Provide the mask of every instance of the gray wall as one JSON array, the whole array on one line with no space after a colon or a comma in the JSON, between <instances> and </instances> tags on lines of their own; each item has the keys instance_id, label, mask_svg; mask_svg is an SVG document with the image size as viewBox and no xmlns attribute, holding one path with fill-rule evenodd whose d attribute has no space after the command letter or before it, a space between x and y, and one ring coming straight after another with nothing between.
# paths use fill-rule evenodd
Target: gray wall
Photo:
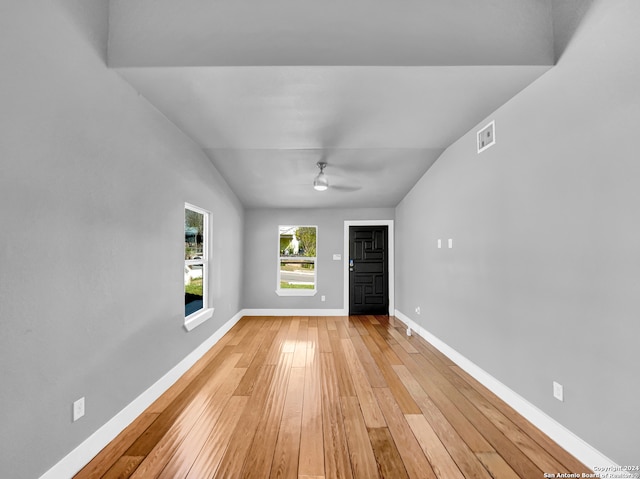
<instances>
[{"instance_id":1,"label":"gray wall","mask_svg":"<svg viewBox=\"0 0 640 479\"><path fill-rule=\"evenodd\" d=\"M183 359L240 309L243 209L204 154L105 64L107 2L23 2L15 0L0 6L0 106L0 271L0 478L37 478ZM213 318L188 334L183 327L183 209L185 200L213 212ZM86 396L86 416L72 424L71 416L72 401Z\"/></svg>"},{"instance_id":2,"label":"gray wall","mask_svg":"<svg viewBox=\"0 0 640 479\"><path fill-rule=\"evenodd\" d=\"M494 113L497 145L477 156L474 131L462 137L443 154L396 209L396 274L397 308L619 464L640 464L637 432L640 428L638 338L640 334L640 185L639 137L640 119L640 3L635 0L596 0L559 61L558 65ZM565 385L565 403L552 398L553 379ZM437 238L453 238L454 249L436 249ZM414 311L418 305L423 310L419 317Z\"/></svg>"},{"instance_id":3,"label":"gray wall","mask_svg":"<svg viewBox=\"0 0 640 479\"><path fill-rule=\"evenodd\" d=\"M333 261L333 254L338 253L344 256L344 220L394 220L394 209L284 209L252 209L245 212L244 271L244 280L243 303L244 308L268 309L343 309L344 279L343 261ZM278 225L317 225L317 282L318 294L310 297L279 297L275 292L277 286L276 273L278 265ZM326 295L326 302L321 302L321 295Z\"/></svg>"}]
</instances>

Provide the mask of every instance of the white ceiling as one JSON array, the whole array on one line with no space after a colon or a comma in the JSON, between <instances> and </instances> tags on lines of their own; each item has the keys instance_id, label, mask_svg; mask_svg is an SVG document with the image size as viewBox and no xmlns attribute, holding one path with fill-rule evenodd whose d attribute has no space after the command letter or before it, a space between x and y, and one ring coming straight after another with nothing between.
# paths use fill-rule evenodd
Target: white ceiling
<instances>
[{"instance_id":1,"label":"white ceiling","mask_svg":"<svg viewBox=\"0 0 640 479\"><path fill-rule=\"evenodd\" d=\"M378 0L342 2L335 1L275 0L270 2L226 0L110 0L109 63L143 95L202 148L246 207L394 207L447 147L550 68L555 60L551 0L410 0L401 4ZM327 161L326 173L333 188L321 193L311 187L318 160Z\"/></svg>"}]
</instances>

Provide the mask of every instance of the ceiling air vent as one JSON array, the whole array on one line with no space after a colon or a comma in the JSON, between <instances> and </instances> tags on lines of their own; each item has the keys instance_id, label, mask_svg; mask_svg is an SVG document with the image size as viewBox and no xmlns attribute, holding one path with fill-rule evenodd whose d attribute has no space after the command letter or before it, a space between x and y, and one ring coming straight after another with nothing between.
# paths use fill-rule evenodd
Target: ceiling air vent
<instances>
[{"instance_id":1,"label":"ceiling air vent","mask_svg":"<svg viewBox=\"0 0 640 479\"><path fill-rule=\"evenodd\" d=\"M493 121L477 132L477 142L478 154L495 144L495 121Z\"/></svg>"}]
</instances>

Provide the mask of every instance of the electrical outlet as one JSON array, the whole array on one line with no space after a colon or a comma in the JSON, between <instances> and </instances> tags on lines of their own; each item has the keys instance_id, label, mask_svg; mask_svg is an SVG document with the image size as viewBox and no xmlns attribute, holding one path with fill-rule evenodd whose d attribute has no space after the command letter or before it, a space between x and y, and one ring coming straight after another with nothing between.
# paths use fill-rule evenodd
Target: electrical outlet
<instances>
[{"instance_id":1,"label":"electrical outlet","mask_svg":"<svg viewBox=\"0 0 640 479\"><path fill-rule=\"evenodd\" d=\"M451 248L449 249L453 248L453 240L450 238L448 241L448 248Z\"/></svg>"},{"instance_id":2,"label":"electrical outlet","mask_svg":"<svg viewBox=\"0 0 640 479\"><path fill-rule=\"evenodd\" d=\"M421 309L420 307L416 307L415 310L416 314L420 315L421 313Z\"/></svg>"},{"instance_id":3,"label":"electrical outlet","mask_svg":"<svg viewBox=\"0 0 640 479\"><path fill-rule=\"evenodd\" d=\"M437 247L440 249L442 246L442 241L443 240L439 239L437 241Z\"/></svg>"},{"instance_id":4,"label":"electrical outlet","mask_svg":"<svg viewBox=\"0 0 640 479\"><path fill-rule=\"evenodd\" d=\"M560 401L563 401L563 386L560 384L554 381L553 384L553 393L554 397Z\"/></svg>"},{"instance_id":5,"label":"electrical outlet","mask_svg":"<svg viewBox=\"0 0 640 479\"><path fill-rule=\"evenodd\" d=\"M80 399L76 400L73 404L73 420L74 422L84 416L85 412L85 399L86 398L82 397Z\"/></svg>"},{"instance_id":6,"label":"electrical outlet","mask_svg":"<svg viewBox=\"0 0 640 479\"><path fill-rule=\"evenodd\" d=\"M326 301L326 299L325 295L322 295L321 297L321 301L324 302Z\"/></svg>"},{"instance_id":7,"label":"electrical outlet","mask_svg":"<svg viewBox=\"0 0 640 479\"><path fill-rule=\"evenodd\" d=\"M495 121L492 121L479 131L477 133L477 152L479 153L494 145L495 143Z\"/></svg>"}]
</instances>

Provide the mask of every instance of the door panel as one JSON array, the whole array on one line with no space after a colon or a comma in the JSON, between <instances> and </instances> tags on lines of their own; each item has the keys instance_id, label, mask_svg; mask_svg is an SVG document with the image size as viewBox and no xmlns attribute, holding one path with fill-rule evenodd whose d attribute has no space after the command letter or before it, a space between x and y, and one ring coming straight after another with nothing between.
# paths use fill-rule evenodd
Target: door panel
<instances>
[{"instance_id":1,"label":"door panel","mask_svg":"<svg viewBox=\"0 0 640 479\"><path fill-rule=\"evenodd\" d=\"M388 314L389 303L388 280L388 226L350 226L349 233L350 270L349 275L349 314Z\"/></svg>"}]
</instances>

